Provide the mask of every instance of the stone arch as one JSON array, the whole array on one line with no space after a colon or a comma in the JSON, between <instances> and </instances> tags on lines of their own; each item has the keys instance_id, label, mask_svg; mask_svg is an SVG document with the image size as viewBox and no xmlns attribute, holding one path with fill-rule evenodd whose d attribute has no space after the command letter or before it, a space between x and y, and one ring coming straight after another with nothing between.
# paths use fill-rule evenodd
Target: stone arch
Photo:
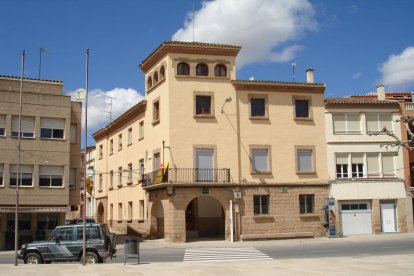
<instances>
[{"instance_id":1,"label":"stone arch","mask_svg":"<svg viewBox=\"0 0 414 276\"><path fill-rule=\"evenodd\" d=\"M151 237L159 239L164 238L164 207L161 200L152 203L151 210L151 220L150 235Z\"/></svg>"}]
</instances>

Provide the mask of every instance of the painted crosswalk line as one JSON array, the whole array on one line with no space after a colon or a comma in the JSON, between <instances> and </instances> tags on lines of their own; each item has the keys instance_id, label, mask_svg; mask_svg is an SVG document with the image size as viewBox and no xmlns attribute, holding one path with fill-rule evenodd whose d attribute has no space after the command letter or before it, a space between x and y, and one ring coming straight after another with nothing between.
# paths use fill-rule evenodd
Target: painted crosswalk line
<instances>
[{"instance_id":1,"label":"painted crosswalk line","mask_svg":"<svg viewBox=\"0 0 414 276\"><path fill-rule=\"evenodd\" d=\"M270 260L274 259L264 253L252 247L248 247L246 248L208 248L186 249L183 262L209 262L228 261L251 260Z\"/></svg>"}]
</instances>

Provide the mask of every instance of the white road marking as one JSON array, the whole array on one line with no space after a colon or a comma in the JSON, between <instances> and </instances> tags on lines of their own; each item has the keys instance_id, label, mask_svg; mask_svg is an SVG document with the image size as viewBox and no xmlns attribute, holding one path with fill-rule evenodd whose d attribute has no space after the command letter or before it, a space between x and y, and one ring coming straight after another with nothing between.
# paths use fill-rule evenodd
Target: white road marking
<instances>
[{"instance_id":1,"label":"white road marking","mask_svg":"<svg viewBox=\"0 0 414 276\"><path fill-rule=\"evenodd\" d=\"M223 261L256 260L272 260L272 258L260 251L254 248L209 248L205 249L186 249L185 254L183 261L186 262L216 262Z\"/></svg>"}]
</instances>

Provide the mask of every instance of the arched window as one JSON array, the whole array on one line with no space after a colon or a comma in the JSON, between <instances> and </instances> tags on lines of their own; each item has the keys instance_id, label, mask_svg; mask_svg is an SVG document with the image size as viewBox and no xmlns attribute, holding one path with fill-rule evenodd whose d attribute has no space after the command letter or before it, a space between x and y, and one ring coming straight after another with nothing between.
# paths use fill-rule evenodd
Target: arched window
<instances>
[{"instance_id":1,"label":"arched window","mask_svg":"<svg viewBox=\"0 0 414 276\"><path fill-rule=\"evenodd\" d=\"M160 71L160 78L161 80L165 78L165 67L163 66L161 66Z\"/></svg>"},{"instance_id":2,"label":"arched window","mask_svg":"<svg viewBox=\"0 0 414 276\"><path fill-rule=\"evenodd\" d=\"M188 64L186 63L179 63L177 66L177 75L189 75L190 73L190 68Z\"/></svg>"},{"instance_id":3,"label":"arched window","mask_svg":"<svg viewBox=\"0 0 414 276\"><path fill-rule=\"evenodd\" d=\"M208 76L208 66L205 64L203 64L199 63L201 64L197 64L196 69L196 75L199 76Z\"/></svg>"},{"instance_id":4,"label":"arched window","mask_svg":"<svg viewBox=\"0 0 414 276\"><path fill-rule=\"evenodd\" d=\"M147 89L150 89L152 86L152 79L150 76L147 81Z\"/></svg>"},{"instance_id":5,"label":"arched window","mask_svg":"<svg viewBox=\"0 0 414 276\"><path fill-rule=\"evenodd\" d=\"M156 71L154 74L154 83L155 85L158 81L158 74Z\"/></svg>"},{"instance_id":6,"label":"arched window","mask_svg":"<svg viewBox=\"0 0 414 276\"><path fill-rule=\"evenodd\" d=\"M215 76L218 77L226 77L227 75L227 69L225 65L221 64L217 64L215 67Z\"/></svg>"}]
</instances>

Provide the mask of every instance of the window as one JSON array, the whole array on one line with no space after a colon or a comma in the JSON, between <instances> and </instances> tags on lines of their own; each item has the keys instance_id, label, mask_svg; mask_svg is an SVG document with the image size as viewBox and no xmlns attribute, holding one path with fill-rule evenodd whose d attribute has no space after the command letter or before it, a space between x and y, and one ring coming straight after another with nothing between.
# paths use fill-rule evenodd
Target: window
<instances>
[{"instance_id":1,"label":"window","mask_svg":"<svg viewBox=\"0 0 414 276\"><path fill-rule=\"evenodd\" d=\"M199 63L201 64L197 64L196 69L196 75L199 76L208 76L208 66L205 64Z\"/></svg>"},{"instance_id":2,"label":"window","mask_svg":"<svg viewBox=\"0 0 414 276\"><path fill-rule=\"evenodd\" d=\"M33 166L27 165L20 165L19 172L19 186L33 186L32 176L33 170ZM17 165L10 165L10 186L16 186L17 180Z\"/></svg>"},{"instance_id":3,"label":"window","mask_svg":"<svg viewBox=\"0 0 414 276\"><path fill-rule=\"evenodd\" d=\"M215 76L218 77L226 77L227 75L227 69L225 65L221 64L217 64L215 67Z\"/></svg>"},{"instance_id":4,"label":"window","mask_svg":"<svg viewBox=\"0 0 414 276\"><path fill-rule=\"evenodd\" d=\"M129 201L128 204L128 221L132 221L133 217L133 205L132 201Z\"/></svg>"},{"instance_id":5,"label":"window","mask_svg":"<svg viewBox=\"0 0 414 276\"><path fill-rule=\"evenodd\" d=\"M118 137L118 151L122 150L122 134L119 134Z\"/></svg>"},{"instance_id":6,"label":"window","mask_svg":"<svg viewBox=\"0 0 414 276\"><path fill-rule=\"evenodd\" d=\"M41 132L40 134L41 138L48 139L63 139L64 137L64 131L65 121L64 119L50 118L41 118L41 123L40 121L41 127Z\"/></svg>"},{"instance_id":7,"label":"window","mask_svg":"<svg viewBox=\"0 0 414 276\"><path fill-rule=\"evenodd\" d=\"M270 196L268 195L254 195L253 197L254 211L254 215L262 215L269 214L269 200Z\"/></svg>"},{"instance_id":8,"label":"window","mask_svg":"<svg viewBox=\"0 0 414 276\"><path fill-rule=\"evenodd\" d=\"M139 200L139 219L142 220L144 219L144 200Z\"/></svg>"},{"instance_id":9,"label":"window","mask_svg":"<svg viewBox=\"0 0 414 276\"><path fill-rule=\"evenodd\" d=\"M76 187L76 169L74 168L70 168L69 175L69 188L71 189L75 189Z\"/></svg>"},{"instance_id":10,"label":"window","mask_svg":"<svg viewBox=\"0 0 414 276\"><path fill-rule=\"evenodd\" d=\"M212 114L211 109L211 96L208 96L196 95L196 115L210 115Z\"/></svg>"},{"instance_id":11,"label":"window","mask_svg":"<svg viewBox=\"0 0 414 276\"><path fill-rule=\"evenodd\" d=\"M160 159L160 153L155 153L153 157L153 171L156 171L160 169L160 164L161 166Z\"/></svg>"},{"instance_id":12,"label":"window","mask_svg":"<svg viewBox=\"0 0 414 276\"><path fill-rule=\"evenodd\" d=\"M179 63L177 66L177 75L190 75L190 68L188 64L186 63Z\"/></svg>"},{"instance_id":13,"label":"window","mask_svg":"<svg viewBox=\"0 0 414 276\"><path fill-rule=\"evenodd\" d=\"M102 159L103 157L103 145L99 145L99 159Z\"/></svg>"},{"instance_id":14,"label":"window","mask_svg":"<svg viewBox=\"0 0 414 276\"><path fill-rule=\"evenodd\" d=\"M128 131L128 145L131 145L133 140L132 133L132 128L129 128Z\"/></svg>"},{"instance_id":15,"label":"window","mask_svg":"<svg viewBox=\"0 0 414 276\"><path fill-rule=\"evenodd\" d=\"M159 100L158 100L153 103L153 123L156 123L160 121L160 104Z\"/></svg>"},{"instance_id":16,"label":"window","mask_svg":"<svg viewBox=\"0 0 414 276\"><path fill-rule=\"evenodd\" d=\"M267 149L253 149L251 150L252 158L252 171L255 172L269 172L269 150Z\"/></svg>"},{"instance_id":17,"label":"window","mask_svg":"<svg viewBox=\"0 0 414 276\"><path fill-rule=\"evenodd\" d=\"M33 138L34 136L34 117L28 117L22 116L21 119L21 137L24 138ZM19 127L19 117L17 116L12 116L12 137L18 137Z\"/></svg>"},{"instance_id":18,"label":"window","mask_svg":"<svg viewBox=\"0 0 414 276\"><path fill-rule=\"evenodd\" d=\"M265 117L266 115L266 99L264 98L251 98L250 101L250 116L253 117Z\"/></svg>"},{"instance_id":19,"label":"window","mask_svg":"<svg viewBox=\"0 0 414 276\"><path fill-rule=\"evenodd\" d=\"M309 100L301 99L295 99L295 117L298 118L310 118L309 107Z\"/></svg>"},{"instance_id":20,"label":"window","mask_svg":"<svg viewBox=\"0 0 414 276\"><path fill-rule=\"evenodd\" d=\"M56 234L56 239L60 242L67 241L65 242L72 241L72 227L68 227L66 228L62 228L56 229L55 236ZM81 230L80 232L82 232Z\"/></svg>"},{"instance_id":21,"label":"window","mask_svg":"<svg viewBox=\"0 0 414 276\"><path fill-rule=\"evenodd\" d=\"M40 166L39 169L39 186L42 187L63 187L63 180L64 170L63 166Z\"/></svg>"},{"instance_id":22,"label":"window","mask_svg":"<svg viewBox=\"0 0 414 276\"><path fill-rule=\"evenodd\" d=\"M349 177L348 170L348 154L336 154L336 177L339 178L347 178Z\"/></svg>"},{"instance_id":23,"label":"window","mask_svg":"<svg viewBox=\"0 0 414 276\"><path fill-rule=\"evenodd\" d=\"M204 149L195 149L196 161L196 167L197 173L196 177L197 177L196 181L201 182L210 182L214 180L214 149L202 148Z\"/></svg>"},{"instance_id":24,"label":"window","mask_svg":"<svg viewBox=\"0 0 414 276\"><path fill-rule=\"evenodd\" d=\"M113 205L111 202L109 210L109 220L112 221L113 219Z\"/></svg>"},{"instance_id":25,"label":"window","mask_svg":"<svg viewBox=\"0 0 414 276\"><path fill-rule=\"evenodd\" d=\"M313 149L298 148L297 151L296 161L297 163L297 172L304 173L310 173L315 172L313 156Z\"/></svg>"},{"instance_id":26,"label":"window","mask_svg":"<svg viewBox=\"0 0 414 276\"><path fill-rule=\"evenodd\" d=\"M161 66L160 71L160 78L161 80L165 78L165 67L163 66Z\"/></svg>"},{"instance_id":27,"label":"window","mask_svg":"<svg viewBox=\"0 0 414 276\"><path fill-rule=\"evenodd\" d=\"M108 188L113 189L113 182L114 178L113 180L114 174L113 170L111 170L110 173L110 187Z\"/></svg>"},{"instance_id":28,"label":"window","mask_svg":"<svg viewBox=\"0 0 414 276\"><path fill-rule=\"evenodd\" d=\"M2 164L0 164L0 186L3 186L4 184L3 179L4 165Z\"/></svg>"},{"instance_id":29,"label":"window","mask_svg":"<svg viewBox=\"0 0 414 276\"><path fill-rule=\"evenodd\" d=\"M139 124L139 140L142 140L144 137L144 121L141 121Z\"/></svg>"},{"instance_id":30,"label":"window","mask_svg":"<svg viewBox=\"0 0 414 276\"><path fill-rule=\"evenodd\" d=\"M158 81L158 73L156 72L154 72L154 83L155 85Z\"/></svg>"},{"instance_id":31,"label":"window","mask_svg":"<svg viewBox=\"0 0 414 276\"><path fill-rule=\"evenodd\" d=\"M364 177L364 158L363 154L356 154L352 153L351 156L351 163L352 177L355 178L359 178Z\"/></svg>"},{"instance_id":32,"label":"window","mask_svg":"<svg viewBox=\"0 0 414 276\"><path fill-rule=\"evenodd\" d=\"M141 181L143 180L144 172L144 159L140 159L139 161L140 175Z\"/></svg>"},{"instance_id":33,"label":"window","mask_svg":"<svg viewBox=\"0 0 414 276\"><path fill-rule=\"evenodd\" d=\"M132 183L133 181L133 177L132 173L133 175L132 163L129 163L128 166L128 183Z\"/></svg>"},{"instance_id":34,"label":"window","mask_svg":"<svg viewBox=\"0 0 414 276\"><path fill-rule=\"evenodd\" d=\"M382 153L382 167L383 177L393 177L395 176L394 167L394 158L393 154L390 154Z\"/></svg>"},{"instance_id":35,"label":"window","mask_svg":"<svg viewBox=\"0 0 414 276\"><path fill-rule=\"evenodd\" d=\"M119 167L118 170L118 175L119 173L118 178L118 186L122 186L122 167Z\"/></svg>"},{"instance_id":36,"label":"window","mask_svg":"<svg viewBox=\"0 0 414 276\"><path fill-rule=\"evenodd\" d=\"M103 175L101 174L99 174L99 182L98 191L103 191Z\"/></svg>"},{"instance_id":37,"label":"window","mask_svg":"<svg viewBox=\"0 0 414 276\"><path fill-rule=\"evenodd\" d=\"M110 139L110 154L113 154L113 139Z\"/></svg>"},{"instance_id":38,"label":"window","mask_svg":"<svg viewBox=\"0 0 414 276\"><path fill-rule=\"evenodd\" d=\"M334 134L361 134L360 114L334 114L333 117L333 122Z\"/></svg>"},{"instance_id":39,"label":"window","mask_svg":"<svg viewBox=\"0 0 414 276\"><path fill-rule=\"evenodd\" d=\"M152 86L152 77L150 77L152 76L148 77L147 82L147 89L150 89Z\"/></svg>"},{"instance_id":40,"label":"window","mask_svg":"<svg viewBox=\"0 0 414 276\"><path fill-rule=\"evenodd\" d=\"M368 177L378 177L380 176L379 165L379 154L375 153L373 154L369 153L371 154L367 154L367 171Z\"/></svg>"},{"instance_id":41,"label":"window","mask_svg":"<svg viewBox=\"0 0 414 276\"><path fill-rule=\"evenodd\" d=\"M314 194L301 194L303 195L299 195L299 200L300 214L310 214L314 213Z\"/></svg>"},{"instance_id":42,"label":"window","mask_svg":"<svg viewBox=\"0 0 414 276\"><path fill-rule=\"evenodd\" d=\"M392 119L391 114L366 114L367 128L367 134L379 132L385 128L388 130L392 131Z\"/></svg>"},{"instance_id":43,"label":"window","mask_svg":"<svg viewBox=\"0 0 414 276\"><path fill-rule=\"evenodd\" d=\"M6 116L4 115L0 115L0 136L5 136L6 118Z\"/></svg>"},{"instance_id":44,"label":"window","mask_svg":"<svg viewBox=\"0 0 414 276\"><path fill-rule=\"evenodd\" d=\"M118 203L118 221L121 222L122 220L122 203Z\"/></svg>"},{"instance_id":45,"label":"window","mask_svg":"<svg viewBox=\"0 0 414 276\"><path fill-rule=\"evenodd\" d=\"M77 142L77 125L75 124L71 124L70 129L70 140L71 144L76 144Z\"/></svg>"},{"instance_id":46,"label":"window","mask_svg":"<svg viewBox=\"0 0 414 276\"><path fill-rule=\"evenodd\" d=\"M94 239L98 239L96 240L102 239L100 228L99 226L94 226L88 225L86 228L86 238L88 241ZM83 240L83 231L82 226L78 226L80 227L77 227L77 239L78 241Z\"/></svg>"}]
</instances>

